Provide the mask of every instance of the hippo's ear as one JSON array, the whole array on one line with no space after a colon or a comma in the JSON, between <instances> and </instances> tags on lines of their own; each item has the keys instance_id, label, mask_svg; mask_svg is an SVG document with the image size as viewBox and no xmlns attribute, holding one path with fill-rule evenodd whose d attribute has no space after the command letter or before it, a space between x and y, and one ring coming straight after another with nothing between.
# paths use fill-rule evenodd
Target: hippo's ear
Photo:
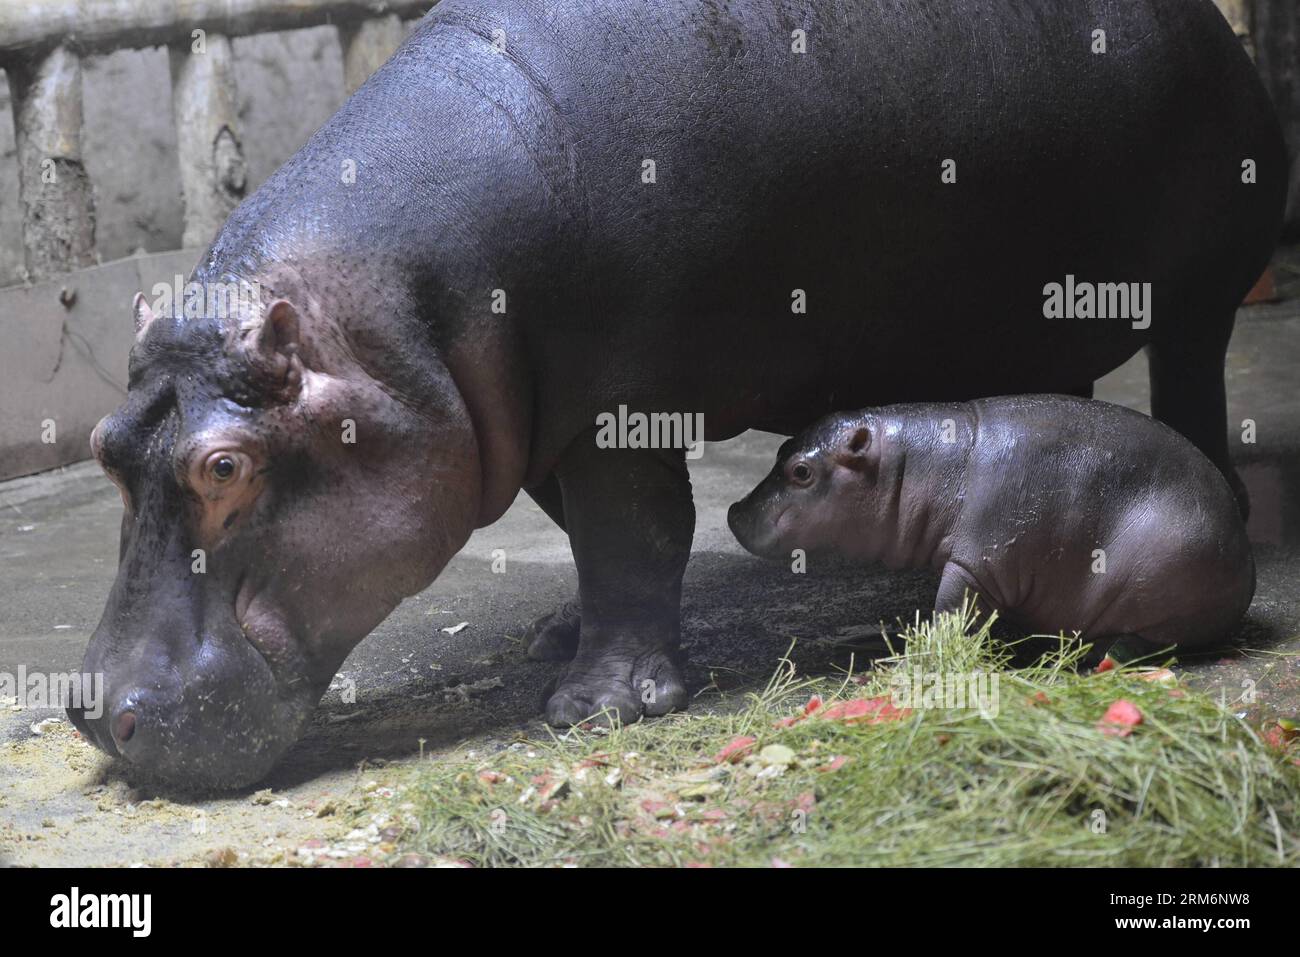
<instances>
[{"instance_id":1,"label":"hippo's ear","mask_svg":"<svg viewBox=\"0 0 1300 957\"><path fill-rule=\"evenodd\" d=\"M133 298L132 307L136 337L140 337L156 317L142 292L137 292Z\"/></svg>"},{"instance_id":2,"label":"hippo's ear","mask_svg":"<svg viewBox=\"0 0 1300 957\"><path fill-rule=\"evenodd\" d=\"M299 315L292 303L285 299L277 299L266 308L259 321L244 330L244 343L250 361L269 377L278 383L292 384L300 375L301 362L298 358L300 328Z\"/></svg>"},{"instance_id":3,"label":"hippo's ear","mask_svg":"<svg viewBox=\"0 0 1300 957\"><path fill-rule=\"evenodd\" d=\"M856 471L865 471L869 466L868 452L871 447L872 439L870 430L864 425L858 425L846 431L841 440L841 446L837 451L837 460L843 465Z\"/></svg>"}]
</instances>

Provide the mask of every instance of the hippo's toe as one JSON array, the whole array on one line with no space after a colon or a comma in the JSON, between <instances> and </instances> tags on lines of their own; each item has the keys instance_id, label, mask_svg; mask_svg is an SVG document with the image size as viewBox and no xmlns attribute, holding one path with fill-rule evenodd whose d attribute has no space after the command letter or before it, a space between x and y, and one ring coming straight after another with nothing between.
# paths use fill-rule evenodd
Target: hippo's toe
<instances>
[{"instance_id":1,"label":"hippo's toe","mask_svg":"<svg viewBox=\"0 0 1300 957\"><path fill-rule=\"evenodd\" d=\"M547 723L556 727L569 727L581 724L593 718L597 710L588 696L576 688L556 689L546 702L545 711Z\"/></svg>"},{"instance_id":2,"label":"hippo's toe","mask_svg":"<svg viewBox=\"0 0 1300 957\"><path fill-rule=\"evenodd\" d=\"M525 638L528 643L528 658L537 661L571 661L577 652L581 622L581 607L578 599L566 602L554 611L546 613L530 623L525 632Z\"/></svg>"},{"instance_id":3,"label":"hippo's toe","mask_svg":"<svg viewBox=\"0 0 1300 957\"><path fill-rule=\"evenodd\" d=\"M584 660L583 656L576 658L558 682L546 705L546 721L555 726L571 726L586 722L607 723L615 719L624 724L635 722L643 715L660 716L686 707L687 693L680 669L669 652L655 650L638 656L620 656L610 652Z\"/></svg>"},{"instance_id":4,"label":"hippo's toe","mask_svg":"<svg viewBox=\"0 0 1300 957\"><path fill-rule=\"evenodd\" d=\"M586 680L566 675L559 683L546 704L546 720L552 726L567 727L589 722L600 725L616 722L623 724L633 723L640 718L644 706L626 682Z\"/></svg>"},{"instance_id":5,"label":"hippo's toe","mask_svg":"<svg viewBox=\"0 0 1300 957\"><path fill-rule=\"evenodd\" d=\"M662 652L652 652L642 661L642 678L634 682L634 687L645 689L641 695L644 706L644 712L647 716L658 717L686 707L688 702L687 692L681 670L671 656Z\"/></svg>"}]
</instances>

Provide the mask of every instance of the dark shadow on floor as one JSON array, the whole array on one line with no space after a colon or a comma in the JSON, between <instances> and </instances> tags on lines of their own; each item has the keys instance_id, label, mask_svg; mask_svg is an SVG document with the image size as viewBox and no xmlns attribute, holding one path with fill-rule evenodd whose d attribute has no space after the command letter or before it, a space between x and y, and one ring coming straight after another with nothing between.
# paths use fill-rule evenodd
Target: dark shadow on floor
<instances>
[{"instance_id":1,"label":"dark shadow on floor","mask_svg":"<svg viewBox=\"0 0 1300 957\"><path fill-rule=\"evenodd\" d=\"M819 676L862 671L886 651L878 636L882 623L889 634L897 634L899 617L911 620L917 609L930 609L938 579L928 572L896 573L831 564L794 576L786 566L728 554L705 552L692 557L683 609L684 647L688 656L687 680L694 708L732 707L748 693L761 690L787 653L801 676ZM414 658L410 677L363 694L355 704L344 703L334 691L322 702L306 734L259 788L283 789L304 783L325 772L417 755L422 747L432 753L475 738L488 751L547 734L540 717L544 692L561 666L527 660L522 644L505 640L502 651L483 661L431 674ZM1236 647L1268 648L1289 634L1267 621L1251 615L1223 647L1181 657L1184 664L1219 659ZM429 637L425 652L429 660L447 659L456 639L440 634ZM1051 640L1016 645L1015 663L1024 664L1053 647ZM998 638L1012 643L1024 636L1012 627L998 627ZM521 634L531 614L506 625L505 633ZM471 689L498 679L499 685L480 692ZM517 581L526 583L529 574L522 570Z\"/></svg>"}]
</instances>

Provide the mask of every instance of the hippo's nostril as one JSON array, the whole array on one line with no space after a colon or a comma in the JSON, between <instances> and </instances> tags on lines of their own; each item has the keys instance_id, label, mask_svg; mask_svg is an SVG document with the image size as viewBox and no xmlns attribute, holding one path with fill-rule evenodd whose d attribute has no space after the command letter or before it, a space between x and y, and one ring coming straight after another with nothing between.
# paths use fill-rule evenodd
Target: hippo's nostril
<instances>
[{"instance_id":1,"label":"hippo's nostril","mask_svg":"<svg viewBox=\"0 0 1300 957\"><path fill-rule=\"evenodd\" d=\"M98 717L91 718L82 707L67 707L66 712L74 727L78 730L85 740L108 754L115 756L119 753L116 744L108 733L108 729L105 721Z\"/></svg>"},{"instance_id":2,"label":"hippo's nostril","mask_svg":"<svg viewBox=\"0 0 1300 957\"><path fill-rule=\"evenodd\" d=\"M113 724L113 737L120 746L130 740L134 733L136 724L136 719L134 713L130 711L124 711L118 715Z\"/></svg>"}]
</instances>

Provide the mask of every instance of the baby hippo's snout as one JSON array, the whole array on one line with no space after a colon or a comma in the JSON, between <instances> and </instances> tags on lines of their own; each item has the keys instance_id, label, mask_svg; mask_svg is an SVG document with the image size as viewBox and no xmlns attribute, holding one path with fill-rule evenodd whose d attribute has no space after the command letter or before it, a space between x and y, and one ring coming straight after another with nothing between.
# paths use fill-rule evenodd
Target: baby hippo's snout
<instances>
[{"instance_id":1,"label":"baby hippo's snout","mask_svg":"<svg viewBox=\"0 0 1300 957\"><path fill-rule=\"evenodd\" d=\"M821 551L837 547L845 512L851 512L858 477L866 466L870 435L862 421L843 416L823 420L799 436L782 444L773 469L749 495L729 508L728 524L741 545L753 554L767 559L788 559L794 550Z\"/></svg>"},{"instance_id":2,"label":"baby hippo's snout","mask_svg":"<svg viewBox=\"0 0 1300 957\"><path fill-rule=\"evenodd\" d=\"M730 506L728 513L728 524L739 543L752 554L769 559L780 559L788 555L790 547L785 535L791 527L785 513L793 506L792 489L786 477L788 455L790 443L786 443L781 449L776 463L765 479L743 499Z\"/></svg>"},{"instance_id":3,"label":"baby hippo's snout","mask_svg":"<svg viewBox=\"0 0 1300 957\"><path fill-rule=\"evenodd\" d=\"M761 557L778 558L778 537L776 531L777 522L769 503L767 507L759 500L757 489L743 499L731 505L728 511L728 525L739 543L748 551Z\"/></svg>"}]
</instances>

